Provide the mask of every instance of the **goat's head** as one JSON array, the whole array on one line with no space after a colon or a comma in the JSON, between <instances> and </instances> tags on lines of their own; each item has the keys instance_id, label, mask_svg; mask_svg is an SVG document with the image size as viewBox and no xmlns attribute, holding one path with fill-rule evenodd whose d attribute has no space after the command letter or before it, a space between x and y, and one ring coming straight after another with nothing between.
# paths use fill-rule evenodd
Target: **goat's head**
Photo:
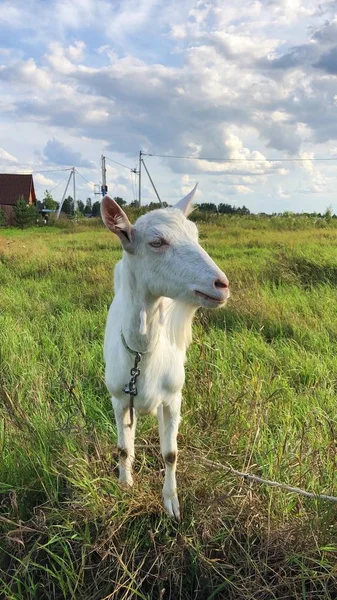
<instances>
[{"instance_id":1,"label":"goat's head","mask_svg":"<svg viewBox=\"0 0 337 600\"><path fill-rule=\"evenodd\" d=\"M158 209L141 216L132 227L127 216L117 203L108 196L104 197L101 204L101 213L105 225L118 236L128 257L128 262L134 274L145 288L145 293L154 297L164 296L194 305L215 308L224 304L229 296L228 281L226 276L217 266L198 242L198 230L194 223L186 218L192 209L191 205L196 187L172 208Z\"/></svg>"}]
</instances>

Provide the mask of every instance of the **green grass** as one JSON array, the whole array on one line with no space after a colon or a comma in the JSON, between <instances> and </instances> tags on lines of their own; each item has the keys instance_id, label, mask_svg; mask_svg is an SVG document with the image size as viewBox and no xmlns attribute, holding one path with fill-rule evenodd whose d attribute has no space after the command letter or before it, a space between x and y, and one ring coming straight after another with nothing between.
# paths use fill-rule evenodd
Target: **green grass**
<instances>
[{"instance_id":1,"label":"green grass","mask_svg":"<svg viewBox=\"0 0 337 600\"><path fill-rule=\"evenodd\" d=\"M112 296L112 270L121 253L117 241L96 222L53 228L3 231L0 235L0 451L0 599L15 600L194 599L269 599L334 600L337 596L337 506L240 480L227 472L208 468L201 460L205 458L319 493L337 494L336 440L337 436L337 232L336 223L306 218L220 218L213 223L199 223L201 243L231 279L232 297L225 310L213 312L199 311L194 326L194 340L188 354L182 418L179 437L178 486L183 519L179 525L172 523L162 510L161 495L163 468L155 419L148 417L138 421L135 485L131 491L119 487L117 479L116 432L110 400L104 384L102 345L106 315Z\"/></svg>"}]
</instances>

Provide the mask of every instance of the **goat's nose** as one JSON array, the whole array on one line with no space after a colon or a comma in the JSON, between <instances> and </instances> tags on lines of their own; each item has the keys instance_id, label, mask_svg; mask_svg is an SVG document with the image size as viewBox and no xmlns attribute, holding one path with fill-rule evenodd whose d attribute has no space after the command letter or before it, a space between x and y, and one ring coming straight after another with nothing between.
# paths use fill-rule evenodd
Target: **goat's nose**
<instances>
[{"instance_id":1,"label":"goat's nose","mask_svg":"<svg viewBox=\"0 0 337 600\"><path fill-rule=\"evenodd\" d=\"M228 278L224 277L221 279L217 279L214 284L216 288L221 289L223 289L228 288L229 284Z\"/></svg>"}]
</instances>

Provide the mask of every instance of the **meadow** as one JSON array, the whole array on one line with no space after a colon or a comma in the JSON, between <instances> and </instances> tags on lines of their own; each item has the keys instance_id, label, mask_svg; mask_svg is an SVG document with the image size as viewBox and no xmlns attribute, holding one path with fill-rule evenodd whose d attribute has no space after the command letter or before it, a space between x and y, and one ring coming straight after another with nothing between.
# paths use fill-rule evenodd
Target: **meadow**
<instances>
[{"instance_id":1,"label":"meadow","mask_svg":"<svg viewBox=\"0 0 337 600\"><path fill-rule=\"evenodd\" d=\"M200 309L195 320L193 342L188 352L177 473L182 521L174 524L163 511L161 499L163 468L155 419L149 416L138 421L135 485L131 491L118 486L116 432L112 409L104 381L102 347L106 314L112 298L112 270L122 254L117 240L96 220L26 230L0 229L0 600L106 600L121 599L282 600L337 599L337 504L307 498L237 478L226 470L210 467L204 459L320 493L337 495L337 219L296 217L225 217L199 223L201 243L230 279L232 296L225 309L213 312Z\"/></svg>"}]
</instances>

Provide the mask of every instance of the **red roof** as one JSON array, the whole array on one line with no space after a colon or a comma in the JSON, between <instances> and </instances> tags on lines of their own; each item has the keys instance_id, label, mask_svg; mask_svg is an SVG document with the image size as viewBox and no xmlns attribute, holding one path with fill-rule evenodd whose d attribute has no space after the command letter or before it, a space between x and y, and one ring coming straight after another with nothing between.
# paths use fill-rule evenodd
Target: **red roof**
<instances>
[{"instance_id":1,"label":"red roof","mask_svg":"<svg viewBox=\"0 0 337 600\"><path fill-rule=\"evenodd\" d=\"M34 204L36 202L36 198L32 174L0 174L0 205L15 205L22 196L27 201L31 198Z\"/></svg>"}]
</instances>

